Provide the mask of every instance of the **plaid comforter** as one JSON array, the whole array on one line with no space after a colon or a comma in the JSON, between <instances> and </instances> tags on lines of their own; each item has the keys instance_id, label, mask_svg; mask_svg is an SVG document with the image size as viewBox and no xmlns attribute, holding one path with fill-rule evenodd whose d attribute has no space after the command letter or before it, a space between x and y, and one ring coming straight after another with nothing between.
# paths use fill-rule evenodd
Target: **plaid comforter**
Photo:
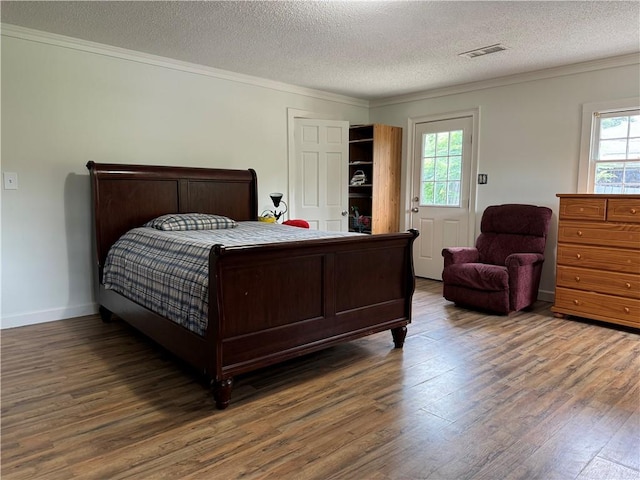
<instances>
[{"instance_id":1,"label":"plaid comforter","mask_svg":"<svg viewBox=\"0 0 640 480\"><path fill-rule=\"evenodd\" d=\"M110 249L103 271L103 283L105 288L113 290L141 305L179 324L200 335L204 335L207 327L208 309L208 260L211 247L218 243L226 247L255 245L304 240L334 238L359 234L343 232L328 232L260 222L239 222L236 228L215 230L179 231L162 231L147 227L135 228L123 235Z\"/></svg>"}]
</instances>

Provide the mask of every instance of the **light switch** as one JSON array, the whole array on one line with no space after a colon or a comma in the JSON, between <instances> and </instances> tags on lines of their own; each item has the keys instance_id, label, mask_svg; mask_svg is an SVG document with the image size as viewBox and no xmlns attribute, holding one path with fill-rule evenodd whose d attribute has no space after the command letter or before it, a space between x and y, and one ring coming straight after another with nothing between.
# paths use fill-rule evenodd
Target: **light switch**
<instances>
[{"instance_id":1,"label":"light switch","mask_svg":"<svg viewBox=\"0 0 640 480\"><path fill-rule=\"evenodd\" d=\"M18 174L14 172L4 172L3 174L4 188L6 190L17 190L18 188Z\"/></svg>"}]
</instances>

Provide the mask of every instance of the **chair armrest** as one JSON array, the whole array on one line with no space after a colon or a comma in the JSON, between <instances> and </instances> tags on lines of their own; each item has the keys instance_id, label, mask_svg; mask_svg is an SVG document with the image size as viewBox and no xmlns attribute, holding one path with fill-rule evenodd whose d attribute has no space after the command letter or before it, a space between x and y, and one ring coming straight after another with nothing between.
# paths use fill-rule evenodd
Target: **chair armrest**
<instances>
[{"instance_id":1,"label":"chair armrest","mask_svg":"<svg viewBox=\"0 0 640 480\"><path fill-rule=\"evenodd\" d=\"M516 253L508 256L505 261L505 265L507 268L523 266L530 265L540 262L544 261L544 257L542 254L534 253Z\"/></svg>"},{"instance_id":2,"label":"chair armrest","mask_svg":"<svg viewBox=\"0 0 640 480\"><path fill-rule=\"evenodd\" d=\"M445 267L452 264L463 263L477 263L479 260L479 251L474 247L450 247L442 249L442 255L444 258L444 265Z\"/></svg>"}]
</instances>

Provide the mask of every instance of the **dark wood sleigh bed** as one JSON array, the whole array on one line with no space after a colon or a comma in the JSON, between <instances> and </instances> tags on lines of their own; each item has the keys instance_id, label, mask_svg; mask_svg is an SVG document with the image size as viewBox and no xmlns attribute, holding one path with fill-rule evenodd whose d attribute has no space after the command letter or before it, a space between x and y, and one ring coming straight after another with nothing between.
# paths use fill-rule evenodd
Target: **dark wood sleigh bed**
<instances>
[{"instance_id":1,"label":"dark wood sleigh bed","mask_svg":"<svg viewBox=\"0 0 640 480\"><path fill-rule=\"evenodd\" d=\"M412 247L417 231L242 247L213 246L209 255L209 307L206 334L201 336L104 287L102 280L103 267L110 247L125 232L163 214L196 212L224 215L239 221L258 220L257 178L254 170L236 170L90 163L86 167L90 170L97 259L97 300L103 320L108 320L113 313L180 358L193 365L211 379L216 406L221 409L228 407L234 376L324 348L339 343L390 329L396 349L402 347L411 318L411 305L414 286Z\"/></svg>"}]
</instances>

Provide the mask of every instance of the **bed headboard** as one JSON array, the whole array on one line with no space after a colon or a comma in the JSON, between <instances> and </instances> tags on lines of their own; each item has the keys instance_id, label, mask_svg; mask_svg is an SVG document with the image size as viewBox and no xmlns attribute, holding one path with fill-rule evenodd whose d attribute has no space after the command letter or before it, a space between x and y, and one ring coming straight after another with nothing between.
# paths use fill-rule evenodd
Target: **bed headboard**
<instances>
[{"instance_id":1,"label":"bed headboard","mask_svg":"<svg viewBox=\"0 0 640 480\"><path fill-rule=\"evenodd\" d=\"M219 169L95 163L91 161L86 165L90 172L96 245L98 264L102 268L110 246L125 232L163 214L199 212L224 215L238 221L257 220L257 177L254 169L244 170Z\"/></svg>"}]
</instances>

